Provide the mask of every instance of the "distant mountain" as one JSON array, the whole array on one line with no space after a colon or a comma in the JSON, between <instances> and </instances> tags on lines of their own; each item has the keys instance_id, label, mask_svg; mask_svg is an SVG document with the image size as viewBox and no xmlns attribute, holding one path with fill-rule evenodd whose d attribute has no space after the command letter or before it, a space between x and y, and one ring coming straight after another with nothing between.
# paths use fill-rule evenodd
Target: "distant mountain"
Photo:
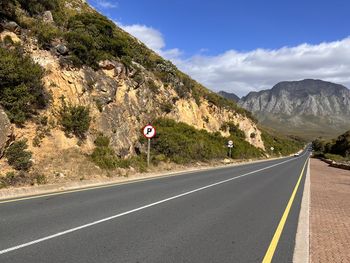
<instances>
[{"instance_id":1,"label":"distant mountain","mask_svg":"<svg viewBox=\"0 0 350 263\"><path fill-rule=\"evenodd\" d=\"M286 81L278 83L271 89L258 92L251 92L239 101L239 105L255 114L255 115L263 125L269 126L285 133L289 133L309 137L317 135L328 137L350 129L350 90L341 85L319 80L306 79L301 81Z\"/></svg>"},{"instance_id":2,"label":"distant mountain","mask_svg":"<svg viewBox=\"0 0 350 263\"><path fill-rule=\"evenodd\" d=\"M225 98L232 100L235 102L238 102L240 99L236 94L223 91L219 91L218 94Z\"/></svg>"}]
</instances>

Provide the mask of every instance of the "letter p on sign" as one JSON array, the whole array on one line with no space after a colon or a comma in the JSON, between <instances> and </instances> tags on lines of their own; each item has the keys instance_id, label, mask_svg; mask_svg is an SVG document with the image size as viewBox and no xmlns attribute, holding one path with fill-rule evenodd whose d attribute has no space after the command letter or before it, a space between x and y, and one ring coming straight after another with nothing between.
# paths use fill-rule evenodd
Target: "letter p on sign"
<instances>
[{"instance_id":1,"label":"letter p on sign","mask_svg":"<svg viewBox=\"0 0 350 263\"><path fill-rule=\"evenodd\" d=\"M146 138L150 139L154 137L156 135L156 131L154 127L152 125L148 125L144 127L143 130L143 134Z\"/></svg>"}]
</instances>

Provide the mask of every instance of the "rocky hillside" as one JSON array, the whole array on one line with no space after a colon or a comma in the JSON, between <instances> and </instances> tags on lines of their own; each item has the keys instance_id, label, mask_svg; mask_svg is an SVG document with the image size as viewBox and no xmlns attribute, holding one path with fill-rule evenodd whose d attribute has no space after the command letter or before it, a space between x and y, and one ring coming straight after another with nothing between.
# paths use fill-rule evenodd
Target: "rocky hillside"
<instances>
[{"instance_id":1,"label":"rocky hillside","mask_svg":"<svg viewBox=\"0 0 350 263\"><path fill-rule=\"evenodd\" d=\"M258 92L251 92L240 100L239 105L254 113L261 123L272 127L280 131L308 137L316 135L325 136L331 136L349 129L350 125L350 90L343 86L329 82L318 80L307 79L300 81L291 81L281 82L277 84L270 90L265 90Z\"/></svg>"},{"instance_id":2,"label":"rocky hillside","mask_svg":"<svg viewBox=\"0 0 350 263\"><path fill-rule=\"evenodd\" d=\"M30 162L33 166L30 171L39 172L49 177L54 175L85 175L93 172L97 174L101 173L100 168L87 160L92 153L112 157L112 167L116 166L114 155L121 160L135 156L141 156L145 148L140 131L145 124L166 118L187 124L194 128L208 132L200 135L206 137L214 133L221 143L235 132L237 140L248 144L241 149L253 148L261 155L265 149L260 130L251 114L234 103L210 91L180 71L170 62L165 60L90 7L84 0L35 0L31 1L19 0L0 1L0 158L13 141L20 142L13 147L19 147L23 153L23 158L31 156ZM0 164L3 175L12 169L6 159L2 157ZM164 160L161 154L159 159Z\"/></svg>"}]
</instances>

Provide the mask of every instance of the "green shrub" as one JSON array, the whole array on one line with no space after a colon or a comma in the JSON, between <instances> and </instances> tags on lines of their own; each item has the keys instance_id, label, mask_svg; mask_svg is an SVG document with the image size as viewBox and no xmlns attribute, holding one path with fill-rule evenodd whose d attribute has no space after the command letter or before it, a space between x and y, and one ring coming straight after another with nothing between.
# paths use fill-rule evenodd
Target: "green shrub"
<instances>
[{"instance_id":1,"label":"green shrub","mask_svg":"<svg viewBox=\"0 0 350 263\"><path fill-rule=\"evenodd\" d=\"M231 139L234 143L233 154L234 158L244 158L261 157L263 152L251 145L235 133L232 133L229 138L225 138L220 135L220 133L210 133L204 130L198 130L184 123L178 123L174 120L162 118L163 119L157 119L153 124L157 129L157 135L152 141L152 156L164 155L172 161L178 163L186 163L196 161L206 161L206 160L223 158L227 156L227 141Z\"/></svg>"},{"instance_id":2,"label":"green shrub","mask_svg":"<svg viewBox=\"0 0 350 263\"><path fill-rule=\"evenodd\" d=\"M90 116L89 109L83 106L79 106L67 105L63 100L62 102L62 106L59 113L60 113L60 120L64 130L67 134L71 133L81 139L84 139L89 128L91 119Z\"/></svg>"},{"instance_id":3,"label":"green shrub","mask_svg":"<svg viewBox=\"0 0 350 263\"><path fill-rule=\"evenodd\" d=\"M315 139L312 143L313 150L317 152L324 152L326 143L324 140L319 139Z\"/></svg>"},{"instance_id":4,"label":"green shrub","mask_svg":"<svg viewBox=\"0 0 350 263\"><path fill-rule=\"evenodd\" d=\"M340 155L344 157L349 157L350 155L350 131L347 131L347 132L343 134L338 137L333 145L331 144L328 145L328 149L330 148L330 152ZM327 148L327 143L325 147L326 148ZM328 151L329 153L329 150Z\"/></svg>"},{"instance_id":5,"label":"green shrub","mask_svg":"<svg viewBox=\"0 0 350 263\"><path fill-rule=\"evenodd\" d=\"M36 23L32 30L33 30L33 33L37 36L38 42L41 47L45 49L49 49L52 46L51 43L54 39L59 37L63 34L62 33L58 28L52 25L45 23L41 22L37 22L39 23Z\"/></svg>"},{"instance_id":6,"label":"green shrub","mask_svg":"<svg viewBox=\"0 0 350 263\"><path fill-rule=\"evenodd\" d=\"M83 13L70 18L68 25L69 32L65 36L72 54L71 59L76 66L88 65L96 69L98 68L98 63L100 60L112 57L122 57L127 55L128 44L122 36L118 37L113 23L102 15L95 13Z\"/></svg>"},{"instance_id":7,"label":"green shrub","mask_svg":"<svg viewBox=\"0 0 350 263\"><path fill-rule=\"evenodd\" d=\"M151 91L152 92L156 94L159 92L159 88L152 79L148 79L150 80L147 80L147 85L148 87Z\"/></svg>"},{"instance_id":8,"label":"green shrub","mask_svg":"<svg viewBox=\"0 0 350 263\"><path fill-rule=\"evenodd\" d=\"M262 132L261 136L265 146L267 152L271 155L285 155L283 156L289 155L298 151L302 149L304 145L305 144L301 141L296 140L292 138L284 137L280 135L275 135L262 129L260 129ZM275 148L272 152L271 147Z\"/></svg>"},{"instance_id":9,"label":"green shrub","mask_svg":"<svg viewBox=\"0 0 350 263\"><path fill-rule=\"evenodd\" d=\"M48 10L54 10L58 8L59 6L59 0L17 0L20 4L23 9L27 11L30 15L39 15Z\"/></svg>"},{"instance_id":10,"label":"green shrub","mask_svg":"<svg viewBox=\"0 0 350 263\"><path fill-rule=\"evenodd\" d=\"M350 158L349 157L345 157L341 155L335 154L327 153L322 156L323 157L327 159L329 159L339 162L349 162L350 160Z\"/></svg>"},{"instance_id":11,"label":"green shrub","mask_svg":"<svg viewBox=\"0 0 350 263\"><path fill-rule=\"evenodd\" d=\"M47 183L47 179L45 175L39 173L35 173L36 174L33 174L32 178L33 180L33 184L34 182L39 185L45 184Z\"/></svg>"},{"instance_id":12,"label":"green shrub","mask_svg":"<svg viewBox=\"0 0 350 263\"><path fill-rule=\"evenodd\" d=\"M14 186L22 184L26 184L30 183L30 179L27 175L26 173L22 172L17 173L13 172L7 172L5 176L5 177L0 176L0 189L3 188L5 188L9 186Z\"/></svg>"},{"instance_id":13,"label":"green shrub","mask_svg":"<svg viewBox=\"0 0 350 263\"><path fill-rule=\"evenodd\" d=\"M15 11L16 0L1 0L0 3L0 17L2 17L6 18L10 20L15 20L16 16Z\"/></svg>"},{"instance_id":14,"label":"green shrub","mask_svg":"<svg viewBox=\"0 0 350 263\"><path fill-rule=\"evenodd\" d=\"M37 109L41 109L45 107L47 103L47 99L45 95L42 80L43 74L43 70L38 64L34 63L30 57L23 54L23 53L19 47L11 50L6 49L0 46L0 104L6 111L11 121L18 125L23 125L25 121L35 113Z\"/></svg>"},{"instance_id":15,"label":"green shrub","mask_svg":"<svg viewBox=\"0 0 350 263\"><path fill-rule=\"evenodd\" d=\"M9 146L5 153L5 157L7 158L9 164L15 168L17 170L22 170L27 171L32 165L32 160L31 162L32 154L30 151L27 151L28 146L27 144L27 140L21 140L15 142Z\"/></svg>"},{"instance_id":16,"label":"green shrub","mask_svg":"<svg viewBox=\"0 0 350 263\"><path fill-rule=\"evenodd\" d=\"M106 147L96 147L93 152L91 156L93 162L101 168L104 169L115 169L117 166L117 162L116 158L115 153L112 148Z\"/></svg>"},{"instance_id":17,"label":"green shrub","mask_svg":"<svg viewBox=\"0 0 350 263\"><path fill-rule=\"evenodd\" d=\"M246 136L244 132L240 129L239 128L238 124L236 124L232 122L225 122L227 123L223 123L219 130L226 131L228 130L231 135L244 139L246 138Z\"/></svg>"},{"instance_id":18,"label":"green shrub","mask_svg":"<svg viewBox=\"0 0 350 263\"><path fill-rule=\"evenodd\" d=\"M105 136L101 135L99 135L94 142L96 147L91 155L91 157L92 161L102 169L111 170L112 170L119 167L120 168L126 168L130 167L130 161L128 160L121 159L117 157L114 150L109 146L110 142L109 138Z\"/></svg>"},{"instance_id":19,"label":"green shrub","mask_svg":"<svg viewBox=\"0 0 350 263\"><path fill-rule=\"evenodd\" d=\"M167 113L169 113L173 110L174 106L172 103L168 102L165 102L161 104L160 107L161 111Z\"/></svg>"}]
</instances>

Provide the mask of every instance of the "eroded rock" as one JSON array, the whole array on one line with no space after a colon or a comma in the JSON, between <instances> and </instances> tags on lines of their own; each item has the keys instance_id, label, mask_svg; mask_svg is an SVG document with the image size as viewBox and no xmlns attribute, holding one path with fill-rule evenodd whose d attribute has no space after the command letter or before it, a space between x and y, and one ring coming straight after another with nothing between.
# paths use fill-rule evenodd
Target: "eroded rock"
<instances>
[{"instance_id":1,"label":"eroded rock","mask_svg":"<svg viewBox=\"0 0 350 263\"><path fill-rule=\"evenodd\" d=\"M3 109L0 108L0 158L2 157L6 148L13 139L13 131L12 126L6 114Z\"/></svg>"},{"instance_id":2,"label":"eroded rock","mask_svg":"<svg viewBox=\"0 0 350 263\"><path fill-rule=\"evenodd\" d=\"M18 33L20 32L20 27L16 22L12 21L8 22L6 22L2 24L2 25L4 29L17 34Z\"/></svg>"},{"instance_id":3,"label":"eroded rock","mask_svg":"<svg viewBox=\"0 0 350 263\"><path fill-rule=\"evenodd\" d=\"M104 61L100 61L98 64L100 68L107 70L111 70L116 68L116 65L114 61L108 60L102 60Z\"/></svg>"},{"instance_id":4,"label":"eroded rock","mask_svg":"<svg viewBox=\"0 0 350 263\"><path fill-rule=\"evenodd\" d=\"M51 11L46 11L44 12L42 17L44 22L49 23L54 23L53 15L52 15Z\"/></svg>"},{"instance_id":5,"label":"eroded rock","mask_svg":"<svg viewBox=\"0 0 350 263\"><path fill-rule=\"evenodd\" d=\"M57 52L61 55L67 55L69 51L69 50L66 46L62 44L58 44L55 48Z\"/></svg>"}]
</instances>

